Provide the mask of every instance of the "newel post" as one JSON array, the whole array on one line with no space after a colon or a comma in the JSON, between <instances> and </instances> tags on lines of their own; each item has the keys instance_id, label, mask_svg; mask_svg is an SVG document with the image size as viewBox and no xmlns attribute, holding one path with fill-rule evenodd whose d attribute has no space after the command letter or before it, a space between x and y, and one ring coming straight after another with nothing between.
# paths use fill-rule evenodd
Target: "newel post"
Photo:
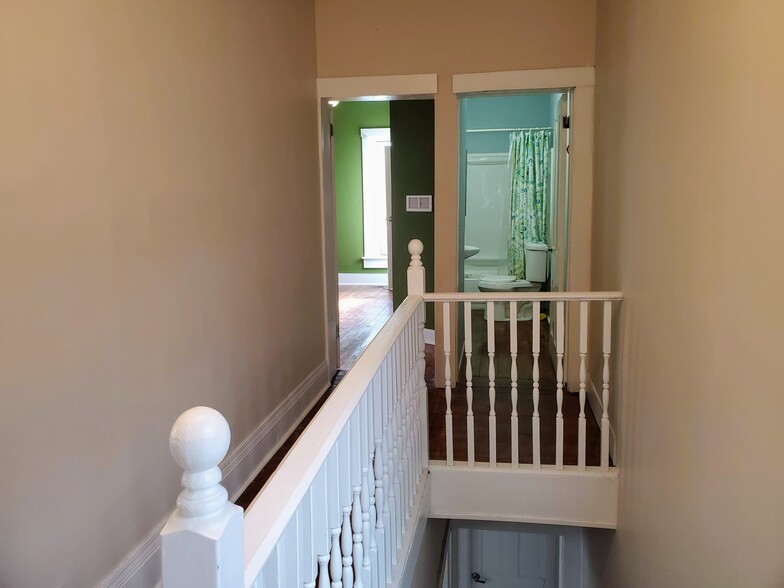
<instances>
[{"instance_id":1,"label":"newel post","mask_svg":"<svg viewBox=\"0 0 784 588\"><path fill-rule=\"evenodd\" d=\"M206 407L195 407L183 413L175 422L169 437L170 451L175 460L184 470L182 478L183 489L177 500L177 508L161 531L163 584L164 588L240 588L244 583L243 510L228 501L228 492L221 484L222 474L218 465L227 453L230 442L230 428L224 417L214 409Z\"/></svg>"},{"instance_id":2,"label":"newel post","mask_svg":"<svg viewBox=\"0 0 784 588\"><path fill-rule=\"evenodd\" d=\"M427 469L429 456L428 433L427 387L425 379L426 362L425 357L425 339L424 335L425 321L425 305L423 300L417 311L417 356L418 410L417 414L418 436L418 445L420 453L418 461L420 471ZM408 250L411 256L411 261L407 271L408 296L425 296L425 270L421 258L424 248L423 243L417 239L409 241Z\"/></svg>"},{"instance_id":3,"label":"newel post","mask_svg":"<svg viewBox=\"0 0 784 588\"><path fill-rule=\"evenodd\" d=\"M409 242L408 249L411 256L411 260L407 272L407 279L408 295L417 295L422 296L425 292L425 269L421 260L421 255L424 249L423 243L419 239L414 239Z\"/></svg>"}]
</instances>

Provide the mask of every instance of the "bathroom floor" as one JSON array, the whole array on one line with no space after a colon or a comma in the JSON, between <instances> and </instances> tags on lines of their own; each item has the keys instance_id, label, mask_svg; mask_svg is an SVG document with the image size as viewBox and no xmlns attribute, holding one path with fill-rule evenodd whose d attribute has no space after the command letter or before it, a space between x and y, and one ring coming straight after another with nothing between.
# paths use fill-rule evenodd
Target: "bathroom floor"
<instances>
[{"instance_id":1,"label":"bathroom floor","mask_svg":"<svg viewBox=\"0 0 784 588\"><path fill-rule=\"evenodd\" d=\"M384 286L377 286L355 285L350 286L342 285L339 289L340 333L340 370L348 370L355 362L393 313L392 300L392 292Z\"/></svg>"}]
</instances>

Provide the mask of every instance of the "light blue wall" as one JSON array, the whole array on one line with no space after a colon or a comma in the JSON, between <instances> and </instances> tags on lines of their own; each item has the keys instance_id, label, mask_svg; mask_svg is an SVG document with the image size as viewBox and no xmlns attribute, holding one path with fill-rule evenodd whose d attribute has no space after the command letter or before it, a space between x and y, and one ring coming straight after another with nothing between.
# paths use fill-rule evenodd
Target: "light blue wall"
<instances>
[{"instance_id":1,"label":"light blue wall","mask_svg":"<svg viewBox=\"0 0 784 588\"><path fill-rule=\"evenodd\" d=\"M514 128L529 127L547 127L552 126L553 99L551 94L530 94L524 95L479 96L460 99L460 110L461 154L467 150L470 153L506 153L509 149L509 133L502 132L492 133L464 133L469 129Z\"/></svg>"}]
</instances>

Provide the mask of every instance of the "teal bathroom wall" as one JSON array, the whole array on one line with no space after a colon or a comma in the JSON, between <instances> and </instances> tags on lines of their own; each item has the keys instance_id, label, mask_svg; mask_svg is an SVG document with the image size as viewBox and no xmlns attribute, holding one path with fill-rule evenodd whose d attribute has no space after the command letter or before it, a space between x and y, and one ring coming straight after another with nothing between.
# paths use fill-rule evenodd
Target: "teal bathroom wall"
<instances>
[{"instance_id":1,"label":"teal bathroom wall","mask_svg":"<svg viewBox=\"0 0 784 588\"><path fill-rule=\"evenodd\" d=\"M494 133L464 133L468 129L478 129L540 127L552 126L552 100L550 94L527 94L525 95L503 95L468 97L460 99L460 121L461 135L465 138L464 147L470 153L502 153L509 151L509 133L500 132Z\"/></svg>"}]
</instances>

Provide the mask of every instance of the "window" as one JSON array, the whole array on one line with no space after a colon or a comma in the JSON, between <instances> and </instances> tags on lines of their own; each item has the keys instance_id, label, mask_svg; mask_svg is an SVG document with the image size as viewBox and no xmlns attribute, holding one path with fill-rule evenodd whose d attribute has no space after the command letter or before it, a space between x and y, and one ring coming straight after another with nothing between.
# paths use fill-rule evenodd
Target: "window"
<instances>
[{"instance_id":1,"label":"window","mask_svg":"<svg viewBox=\"0 0 784 588\"><path fill-rule=\"evenodd\" d=\"M375 128L373 129L361 129L362 147L363 226L364 244L363 268L388 268L388 205L390 194L390 162L391 144L389 128Z\"/></svg>"}]
</instances>

